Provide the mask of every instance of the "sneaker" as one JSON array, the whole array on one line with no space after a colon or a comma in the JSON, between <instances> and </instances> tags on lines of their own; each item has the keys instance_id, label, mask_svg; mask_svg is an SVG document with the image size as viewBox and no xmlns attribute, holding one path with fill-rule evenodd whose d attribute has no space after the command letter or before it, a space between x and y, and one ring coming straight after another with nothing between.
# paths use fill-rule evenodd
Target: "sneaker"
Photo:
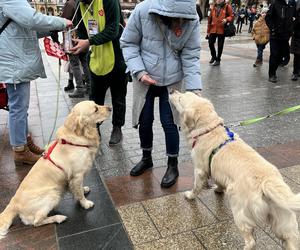
<instances>
[{"instance_id":1,"label":"sneaker","mask_svg":"<svg viewBox=\"0 0 300 250\"><path fill-rule=\"evenodd\" d=\"M70 94L69 95L70 98L84 98L85 94L85 90L84 89L80 89L76 88L74 92Z\"/></svg>"},{"instance_id":2,"label":"sneaker","mask_svg":"<svg viewBox=\"0 0 300 250\"><path fill-rule=\"evenodd\" d=\"M39 160L41 156L33 153L34 152L31 152L27 145L26 145L19 147L15 147L13 148L14 152L14 157L15 165L25 165L23 164L29 165L33 165Z\"/></svg>"},{"instance_id":3,"label":"sneaker","mask_svg":"<svg viewBox=\"0 0 300 250\"><path fill-rule=\"evenodd\" d=\"M297 74L293 74L291 78L292 81L297 81L298 79L298 75Z\"/></svg>"},{"instance_id":4,"label":"sneaker","mask_svg":"<svg viewBox=\"0 0 300 250\"><path fill-rule=\"evenodd\" d=\"M35 154L38 155L42 155L44 151L45 150L41 148L35 144L34 143L31 136L28 136L27 139L27 145L30 151Z\"/></svg>"},{"instance_id":5,"label":"sneaker","mask_svg":"<svg viewBox=\"0 0 300 250\"><path fill-rule=\"evenodd\" d=\"M64 91L67 91L65 92L70 91L74 89L74 85L73 80L68 80L68 84L65 88L64 86Z\"/></svg>"},{"instance_id":6,"label":"sneaker","mask_svg":"<svg viewBox=\"0 0 300 250\"><path fill-rule=\"evenodd\" d=\"M270 81L268 82L277 83L277 76L270 76L268 80Z\"/></svg>"},{"instance_id":7,"label":"sneaker","mask_svg":"<svg viewBox=\"0 0 300 250\"><path fill-rule=\"evenodd\" d=\"M110 139L109 144L111 146L112 146L116 145L120 143L122 139L122 132L121 127L113 126L113 128Z\"/></svg>"},{"instance_id":8,"label":"sneaker","mask_svg":"<svg viewBox=\"0 0 300 250\"><path fill-rule=\"evenodd\" d=\"M211 64L215 62L217 60L215 58L211 58L211 61L210 59L209 64Z\"/></svg>"},{"instance_id":9,"label":"sneaker","mask_svg":"<svg viewBox=\"0 0 300 250\"><path fill-rule=\"evenodd\" d=\"M215 62L210 65L215 66L219 66L220 65L220 61L218 61L216 60Z\"/></svg>"}]
</instances>

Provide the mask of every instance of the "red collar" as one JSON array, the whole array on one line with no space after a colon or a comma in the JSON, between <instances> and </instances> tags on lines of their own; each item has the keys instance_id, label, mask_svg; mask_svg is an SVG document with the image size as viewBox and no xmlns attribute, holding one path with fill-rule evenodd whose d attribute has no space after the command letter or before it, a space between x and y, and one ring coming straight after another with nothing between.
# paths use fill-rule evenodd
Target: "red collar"
<instances>
[{"instance_id":1,"label":"red collar","mask_svg":"<svg viewBox=\"0 0 300 250\"><path fill-rule=\"evenodd\" d=\"M43 158L50 161L52 164L64 172L65 172L64 168L55 163L51 158L51 154L52 152L59 142L59 140L56 140L47 151L43 154ZM83 147L89 148L91 146L87 145L74 144L70 142L69 142L64 139L61 139L61 144L66 144L74 146Z\"/></svg>"},{"instance_id":2,"label":"red collar","mask_svg":"<svg viewBox=\"0 0 300 250\"><path fill-rule=\"evenodd\" d=\"M193 139L192 147L193 149L196 145L197 141L198 138L210 132L216 128L221 125L223 125L223 122L218 123L215 127L214 127L210 129L205 130L198 135L193 137L192 139Z\"/></svg>"}]
</instances>

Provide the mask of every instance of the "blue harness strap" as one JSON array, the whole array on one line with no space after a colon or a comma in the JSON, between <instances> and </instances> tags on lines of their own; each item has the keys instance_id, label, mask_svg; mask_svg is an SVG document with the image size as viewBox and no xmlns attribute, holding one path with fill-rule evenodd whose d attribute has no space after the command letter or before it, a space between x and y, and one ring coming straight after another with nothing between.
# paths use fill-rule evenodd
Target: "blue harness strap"
<instances>
[{"instance_id":1,"label":"blue harness strap","mask_svg":"<svg viewBox=\"0 0 300 250\"><path fill-rule=\"evenodd\" d=\"M211 164L213 156L224 146L229 143L235 140L234 138L234 134L228 127L224 126L224 127L229 138L219 145L217 148L213 149L209 157L209 175L211 175Z\"/></svg>"}]
</instances>

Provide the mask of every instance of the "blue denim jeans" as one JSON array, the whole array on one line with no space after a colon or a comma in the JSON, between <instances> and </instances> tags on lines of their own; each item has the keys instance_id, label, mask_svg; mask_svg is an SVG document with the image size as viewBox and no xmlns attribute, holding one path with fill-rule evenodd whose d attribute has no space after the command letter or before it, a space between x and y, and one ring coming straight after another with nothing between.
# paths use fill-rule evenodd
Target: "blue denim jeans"
<instances>
[{"instance_id":1,"label":"blue denim jeans","mask_svg":"<svg viewBox=\"0 0 300 250\"><path fill-rule=\"evenodd\" d=\"M9 130L10 144L13 146L22 146L27 143L28 127L27 114L29 106L30 96L30 82L23 82L25 83L11 84L7 84L8 101L9 109Z\"/></svg>"},{"instance_id":2,"label":"blue denim jeans","mask_svg":"<svg viewBox=\"0 0 300 250\"><path fill-rule=\"evenodd\" d=\"M172 112L169 101L169 96L168 92L167 87L150 86L146 96L146 101L145 103L139 119L139 133L141 145L141 149L151 151L152 150L153 144L153 132L152 128L154 119L154 103L155 97L159 97L159 106L160 120L165 134L166 152L167 156L178 156L179 150L179 137L178 128L174 122Z\"/></svg>"},{"instance_id":3,"label":"blue denim jeans","mask_svg":"<svg viewBox=\"0 0 300 250\"><path fill-rule=\"evenodd\" d=\"M257 60L258 60L262 61L263 59L263 52L265 48L265 44L256 44L257 48Z\"/></svg>"}]
</instances>

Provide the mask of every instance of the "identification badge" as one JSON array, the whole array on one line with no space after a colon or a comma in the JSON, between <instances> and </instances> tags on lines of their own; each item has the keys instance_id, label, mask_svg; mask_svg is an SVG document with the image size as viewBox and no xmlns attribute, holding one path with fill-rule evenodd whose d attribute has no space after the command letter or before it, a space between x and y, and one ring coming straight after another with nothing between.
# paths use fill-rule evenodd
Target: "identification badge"
<instances>
[{"instance_id":1,"label":"identification badge","mask_svg":"<svg viewBox=\"0 0 300 250\"><path fill-rule=\"evenodd\" d=\"M99 33L98 29L98 25L96 20L92 19L90 19L89 18L88 23L89 36L93 36L97 34L98 33Z\"/></svg>"}]
</instances>

